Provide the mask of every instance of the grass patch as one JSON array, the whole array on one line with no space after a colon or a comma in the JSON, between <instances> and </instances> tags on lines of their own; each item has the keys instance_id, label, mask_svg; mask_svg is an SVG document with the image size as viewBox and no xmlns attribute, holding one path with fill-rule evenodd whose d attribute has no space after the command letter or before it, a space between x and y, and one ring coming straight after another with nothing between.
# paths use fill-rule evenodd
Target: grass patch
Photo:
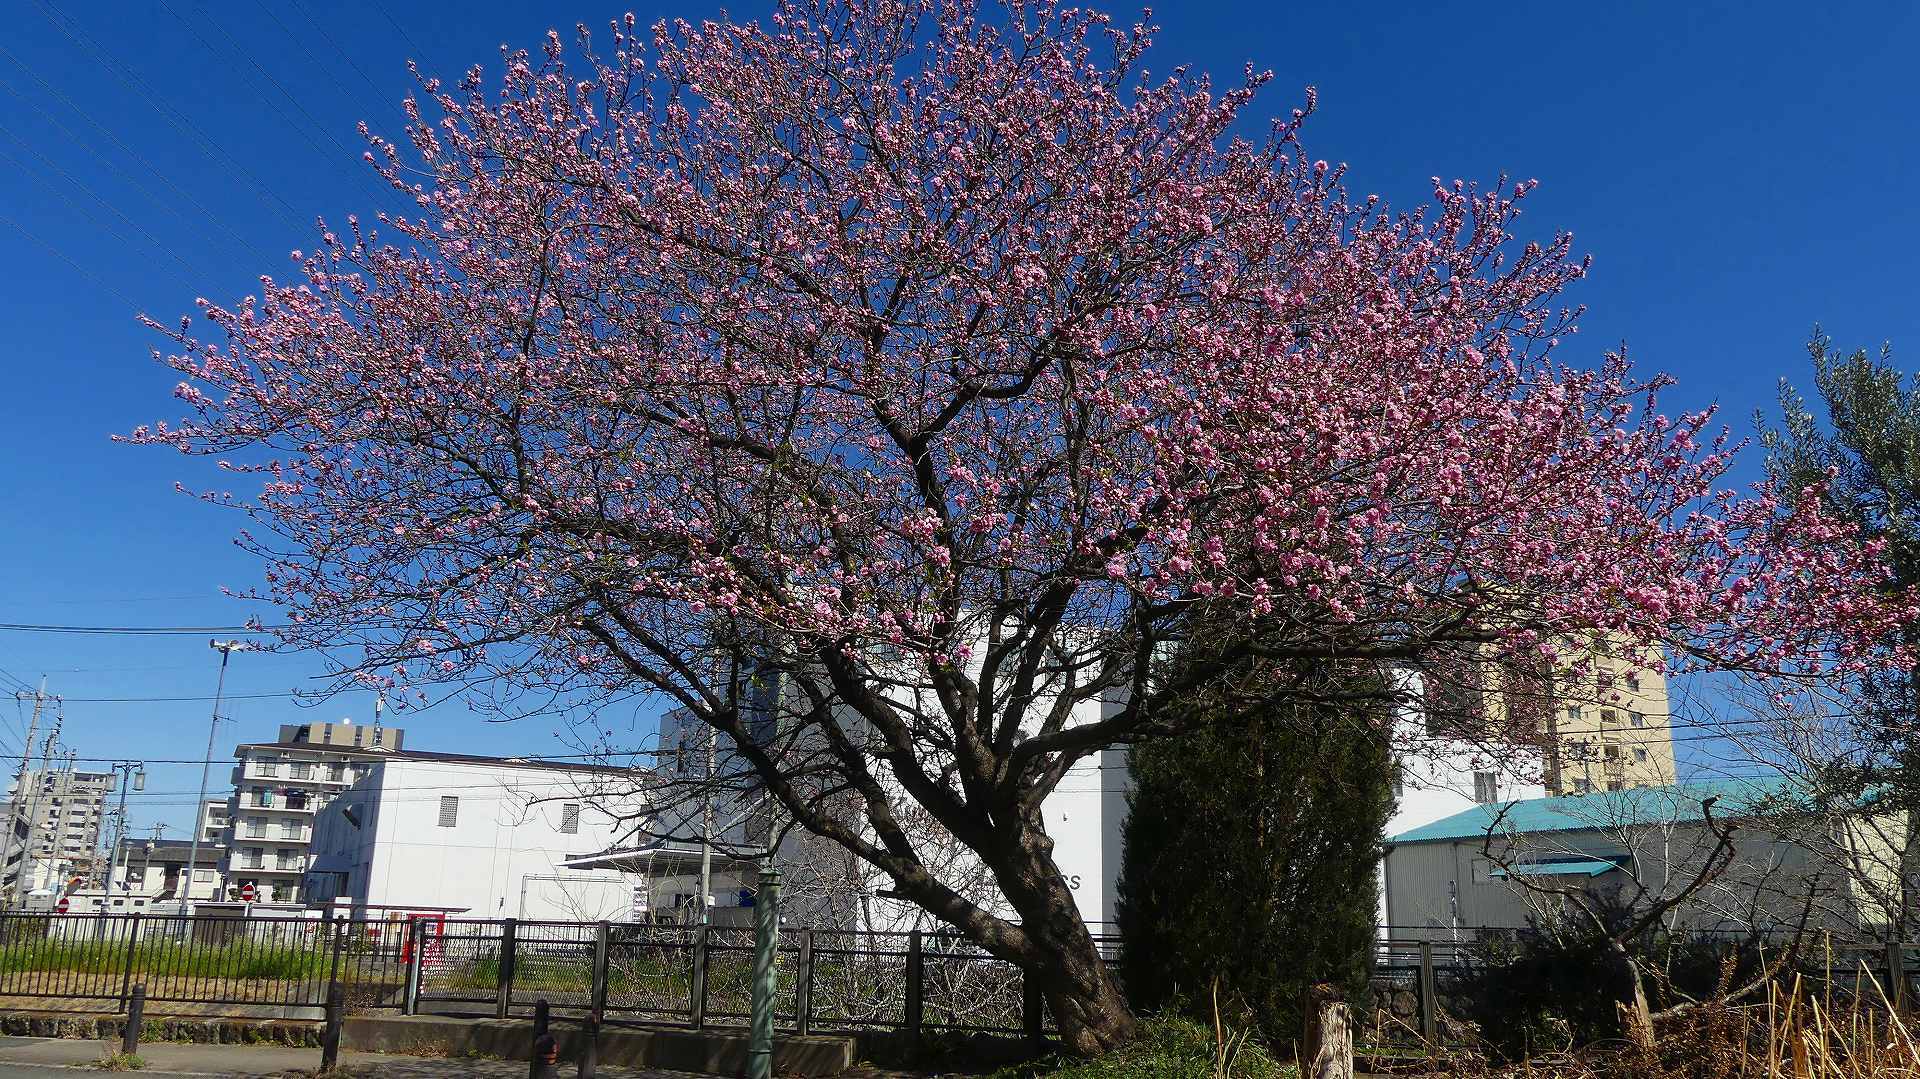
<instances>
[{"instance_id":1,"label":"grass patch","mask_svg":"<svg viewBox=\"0 0 1920 1079\"><path fill-rule=\"evenodd\" d=\"M146 1066L145 1060L136 1054L121 1052L115 1052L99 1060L94 1066L98 1070L114 1072L122 1072L143 1070Z\"/></svg>"},{"instance_id":2,"label":"grass patch","mask_svg":"<svg viewBox=\"0 0 1920 1079\"><path fill-rule=\"evenodd\" d=\"M139 942L131 949L134 973L254 980L258 979L295 980L326 977L332 959L324 948L294 947L244 940L215 945L163 940ZM42 940L0 948L0 973L55 971L95 974L121 974L126 968L129 950L125 941L101 940Z\"/></svg>"},{"instance_id":3,"label":"grass patch","mask_svg":"<svg viewBox=\"0 0 1920 1079\"><path fill-rule=\"evenodd\" d=\"M1184 1018L1163 1016L1142 1018L1136 1040L1118 1052L1090 1061L1055 1055L994 1072L993 1079L1221 1079L1214 1033L1200 1024ZM1229 1079L1280 1079L1297 1075L1295 1068L1278 1064L1258 1045L1248 1041L1238 1051L1224 1075Z\"/></svg>"}]
</instances>

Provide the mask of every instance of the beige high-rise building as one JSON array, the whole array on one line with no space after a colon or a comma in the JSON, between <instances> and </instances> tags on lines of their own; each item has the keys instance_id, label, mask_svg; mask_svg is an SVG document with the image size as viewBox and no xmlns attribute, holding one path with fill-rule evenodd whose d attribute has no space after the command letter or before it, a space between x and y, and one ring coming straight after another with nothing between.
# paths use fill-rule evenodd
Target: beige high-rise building
<instances>
[{"instance_id":1,"label":"beige high-rise building","mask_svg":"<svg viewBox=\"0 0 1920 1079\"><path fill-rule=\"evenodd\" d=\"M1546 784L1549 794L1560 795L1672 784L1677 779L1668 688L1658 659L1603 645L1566 671L1554 676L1552 710L1545 720Z\"/></svg>"}]
</instances>

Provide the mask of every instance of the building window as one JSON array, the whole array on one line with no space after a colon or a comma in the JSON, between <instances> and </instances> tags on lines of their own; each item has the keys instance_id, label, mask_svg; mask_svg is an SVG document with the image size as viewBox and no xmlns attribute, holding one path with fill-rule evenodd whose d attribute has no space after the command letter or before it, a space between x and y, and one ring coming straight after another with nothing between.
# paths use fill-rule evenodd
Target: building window
<instances>
[{"instance_id":1,"label":"building window","mask_svg":"<svg viewBox=\"0 0 1920 1079\"><path fill-rule=\"evenodd\" d=\"M1604 750L1606 758L1610 760L1620 758L1620 747L1616 745L1607 745Z\"/></svg>"},{"instance_id":2,"label":"building window","mask_svg":"<svg viewBox=\"0 0 1920 1079\"><path fill-rule=\"evenodd\" d=\"M441 796L440 801L438 826L444 828L452 828L457 826L459 800L457 796Z\"/></svg>"},{"instance_id":3,"label":"building window","mask_svg":"<svg viewBox=\"0 0 1920 1079\"><path fill-rule=\"evenodd\" d=\"M1580 777L1575 779L1574 784L1575 793L1584 794L1592 791L1592 784L1591 780L1585 777Z\"/></svg>"},{"instance_id":4,"label":"building window","mask_svg":"<svg viewBox=\"0 0 1920 1079\"><path fill-rule=\"evenodd\" d=\"M244 857L243 868L258 869L263 867L263 852L258 849L249 849L245 852Z\"/></svg>"},{"instance_id":5,"label":"building window","mask_svg":"<svg viewBox=\"0 0 1920 1079\"><path fill-rule=\"evenodd\" d=\"M274 803L272 791L266 788L256 788L252 793L253 795L251 805L257 807L272 807Z\"/></svg>"},{"instance_id":6,"label":"building window","mask_svg":"<svg viewBox=\"0 0 1920 1079\"><path fill-rule=\"evenodd\" d=\"M1620 780L1610 780L1607 785L1607 790L1616 792L1624 789L1624 783Z\"/></svg>"},{"instance_id":7,"label":"building window","mask_svg":"<svg viewBox=\"0 0 1920 1079\"><path fill-rule=\"evenodd\" d=\"M1498 787L1496 775L1490 772L1475 772L1473 777L1474 781L1474 799L1476 803L1485 804L1495 802L1498 798Z\"/></svg>"},{"instance_id":8,"label":"building window","mask_svg":"<svg viewBox=\"0 0 1920 1079\"><path fill-rule=\"evenodd\" d=\"M562 814L560 826L560 832L568 834L577 834L579 830L580 812L580 805L576 803L564 803L562 807Z\"/></svg>"},{"instance_id":9,"label":"building window","mask_svg":"<svg viewBox=\"0 0 1920 1079\"><path fill-rule=\"evenodd\" d=\"M246 834L248 838L265 838L267 829L265 818L247 818L247 830Z\"/></svg>"},{"instance_id":10,"label":"building window","mask_svg":"<svg viewBox=\"0 0 1920 1079\"><path fill-rule=\"evenodd\" d=\"M335 782L341 782L346 778L345 765L338 763L330 765L329 772L329 780Z\"/></svg>"},{"instance_id":11,"label":"building window","mask_svg":"<svg viewBox=\"0 0 1920 1079\"><path fill-rule=\"evenodd\" d=\"M1611 709L1601 709L1601 719L1603 723L1610 723L1619 721L1617 712Z\"/></svg>"},{"instance_id":12,"label":"building window","mask_svg":"<svg viewBox=\"0 0 1920 1079\"><path fill-rule=\"evenodd\" d=\"M198 883L211 883L214 879L214 871L209 869L195 870L193 876L194 881Z\"/></svg>"},{"instance_id":13,"label":"building window","mask_svg":"<svg viewBox=\"0 0 1920 1079\"><path fill-rule=\"evenodd\" d=\"M1636 748L1634 751L1636 761L1640 763L1646 763L1649 758L1648 751L1644 748Z\"/></svg>"},{"instance_id":14,"label":"building window","mask_svg":"<svg viewBox=\"0 0 1920 1079\"><path fill-rule=\"evenodd\" d=\"M1644 727L1646 722L1646 716L1639 711L1630 712L1630 722L1633 727Z\"/></svg>"},{"instance_id":15,"label":"building window","mask_svg":"<svg viewBox=\"0 0 1920 1079\"><path fill-rule=\"evenodd\" d=\"M291 779L304 780L311 778L312 772L312 765L307 762L296 762L291 767Z\"/></svg>"},{"instance_id":16,"label":"building window","mask_svg":"<svg viewBox=\"0 0 1920 1079\"><path fill-rule=\"evenodd\" d=\"M1641 688L1640 679L1638 673L1629 673L1626 677L1626 682L1628 689L1638 694Z\"/></svg>"}]
</instances>

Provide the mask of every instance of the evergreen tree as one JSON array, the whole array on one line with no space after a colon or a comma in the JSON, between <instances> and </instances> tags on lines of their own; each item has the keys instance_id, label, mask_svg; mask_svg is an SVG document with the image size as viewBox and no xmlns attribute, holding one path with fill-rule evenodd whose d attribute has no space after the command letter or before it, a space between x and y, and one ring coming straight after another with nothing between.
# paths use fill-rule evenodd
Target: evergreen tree
<instances>
[{"instance_id":1,"label":"evergreen tree","mask_svg":"<svg viewBox=\"0 0 1920 1079\"><path fill-rule=\"evenodd\" d=\"M1853 522L1868 537L1884 544L1880 557L1890 574L1883 587L1890 593L1920 586L1920 375L1910 379L1893 364L1891 349L1884 345L1876 357L1863 349L1842 355L1817 327L1808 344L1821 417L1791 385L1782 380L1778 426L1758 419L1770 477L1789 501L1798 500L1811 485L1824 485L1824 508ZM1835 793L1860 793L1873 788L1911 808L1920 808L1920 744L1915 717L1920 684L1914 671L1883 667L1858 680L1851 709L1855 735L1844 757L1817 762ZM1910 625L1886 644L1920 644L1920 632Z\"/></svg>"},{"instance_id":2,"label":"evergreen tree","mask_svg":"<svg viewBox=\"0 0 1920 1079\"><path fill-rule=\"evenodd\" d=\"M1292 691L1248 706L1238 687L1223 682L1196 696L1180 724L1193 732L1134 750L1131 760L1135 786L1125 832L1117 915L1124 944L1123 977L1135 1009L1181 1008L1211 1021L1216 985L1222 1010L1280 1045L1299 1037L1304 990L1315 983L1332 982L1357 1001L1365 990L1374 932L1380 838L1392 809L1391 760L1379 721L1382 706L1371 686L1331 693L1323 671L1295 672Z\"/></svg>"}]
</instances>

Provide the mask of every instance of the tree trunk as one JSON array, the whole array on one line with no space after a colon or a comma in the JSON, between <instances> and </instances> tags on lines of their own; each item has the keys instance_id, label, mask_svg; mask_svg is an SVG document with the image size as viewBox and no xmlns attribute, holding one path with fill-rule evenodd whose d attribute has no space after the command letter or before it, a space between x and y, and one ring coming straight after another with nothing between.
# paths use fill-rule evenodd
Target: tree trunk
<instances>
[{"instance_id":1,"label":"tree trunk","mask_svg":"<svg viewBox=\"0 0 1920 1079\"><path fill-rule=\"evenodd\" d=\"M1137 1025L1115 970L1106 963L1079 912L1071 890L1052 858L1052 843L1042 830L1029 826L1019 846L1008 854L995 874L1005 895L1021 918L1021 928L1039 953L1026 969L1037 981L1052 1011L1064 1047L1075 1056L1095 1057L1116 1049L1133 1039Z\"/></svg>"},{"instance_id":2,"label":"tree trunk","mask_svg":"<svg viewBox=\"0 0 1920 1079\"><path fill-rule=\"evenodd\" d=\"M1300 1074L1303 1079L1354 1079L1353 1031L1348 1006L1338 999L1338 991L1329 985L1318 985L1309 991L1305 1009L1305 1028L1301 1048Z\"/></svg>"}]
</instances>

